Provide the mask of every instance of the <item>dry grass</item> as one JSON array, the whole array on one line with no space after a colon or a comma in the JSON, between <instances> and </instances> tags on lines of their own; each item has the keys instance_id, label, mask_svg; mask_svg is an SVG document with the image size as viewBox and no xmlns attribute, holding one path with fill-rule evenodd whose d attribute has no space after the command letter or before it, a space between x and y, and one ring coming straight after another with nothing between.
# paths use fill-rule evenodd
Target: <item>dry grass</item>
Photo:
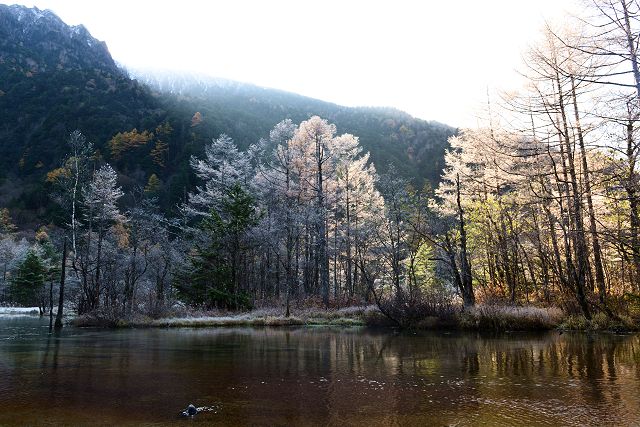
<instances>
[{"instance_id":1,"label":"dry grass","mask_svg":"<svg viewBox=\"0 0 640 427\"><path fill-rule=\"evenodd\" d=\"M291 311L291 317L285 317L281 308L263 308L244 313L214 312L190 312L164 318L154 319L144 316L137 316L127 319L119 319L103 318L99 316L81 316L74 319L73 325L84 327L92 326L103 327L220 327L243 326L291 326L314 325L351 326L363 326L365 314L376 309L372 306L358 306L339 309L327 310L316 308L296 309Z\"/></svg>"},{"instance_id":2,"label":"dry grass","mask_svg":"<svg viewBox=\"0 0 640 427\"><path fill-rule=\"evenodd\" d=\"M557 328L562 321L564 316L561 310L557 308L544 308L532 306L479 305L466 310L460 314L459 319L460 326L467 329L475 329L505 331L506 330L545 330Z\"/></svg>"},{"instance_id":3,"label":"dry grass","mask_svg":"<svg viewBox=\"0 0 640 427\"><path fill-rule=\"evenodd\" d=\"M30 316L37 315L41 314L38 307L20 307L4 306L0 306L0 315L5 316Z\"/></svg>"},{"instance_id":4,"label":"dry grass","mask_svg":"<svg viewBox=\"0 0 640 427\"><path fill-rule=\"evenodd\" d=\"M543 308L531 306L509 306L494 304L481 304L471 308L463 310L460 306L453 313L443 317L431 315L424 316L410 326L416 329L454 329L459 328L463 329L504 331L511 330L545 330L557 328L564 316L561 310L557 308ZM365 319L367 326L393 326L392 322L377 310L367 313Z\"/></svg>"},{"instance_id":5,"label":"dry grass","mask_svg":"<svg viewBox=\"0 0 640 427\"><path fill-rule=\"evenodd\" d=\"M110 327L186 327L289 326L377 326L386 327L394 325L374 305L348 307L340 309L325 309L316 307L292 308L290 317L285 317L281 307L257 309L249 312L239 313L217 311L201 312L191 310L175 313L167 317L156 319L140 315L125 319L99 315L77 317L72 323L77 326ZM508 306L496 304L480 304L475 307L458 312L453 319L443 319L432 316L426 316L411 327L420 329L459 328L465 329L506 331L545 330L557 328L569 330L598 331L625 331L638 330L638 325L628 317L623 316L618 319L611 319L603 313L596 313L590 321L579 315L565 316L559 308L544 308L532 306Z\"/></svg>"}]
</instances>

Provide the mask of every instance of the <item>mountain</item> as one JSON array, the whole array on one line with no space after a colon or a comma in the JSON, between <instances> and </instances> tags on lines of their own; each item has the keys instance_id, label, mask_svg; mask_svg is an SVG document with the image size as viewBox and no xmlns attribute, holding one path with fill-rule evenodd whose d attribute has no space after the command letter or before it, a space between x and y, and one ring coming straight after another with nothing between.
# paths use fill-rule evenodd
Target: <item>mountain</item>
<instances>
[{"instance_id":1,"label":"mountain","mask_svg":"<svg viewBox=\"0 0 640 427\"><path fill-rule=\"evenodd\" d=\"M436 183L443 166L443 155L448 139L457 130L443 124L416 119L403 112L391 108L346 107L274 89L198 75L121 69L112 58L105 43L96 39L82 26L69 26L51 11L14 5L0 5L0 206L9 206L15 219L22 224L45 220L51 213L46 177L48 172L59 166L67 151L66 140L69 132L79 128L98 149L98 156L117 168L122 186L145 185L153 173L160 179L160 203L168 210L196 184L188 163L190 156L202 154L204 146L210 139L226 132L242 148L266 136L275 124L287 117L297 123L317 114L336 124L338 132L356 134L381 172L390 163L417 185L427 182Z\"/></svg>"},{"instance_id":2,"label":"mountain","mask_svg":"<svg viewBox=\"0 0 640 427\"><path fill-rule=\"evenodd\" d=\"M66 140L70 131L80 129L104 152L105 143L118 131L153 124L162 114L159 100L152 96L147 88L132 79L115 64L104 42L98 41L82 26L67 26L53 12L19 6L0 5L0 206L10 206L20 222L42 215L50 203L43 188L45 173L59 165L67 151Z\"/></svg>"},{"instance_id":3,"label":"mountain","mask_svg":"<svg viewBox=\"0 0 640 427\"><path fill-rule=\"evenodd\" d=\"M335 124L339 133L351 133L359 137L364 148L371 152L372 160L380 170L385 170L388 163L393 163L408 178L420 185L425 180L433 184L437 183L443 166L443 156L448 137L456 133L454 128L437 122L417 119L397 109L382 107L347 107L279 90L191 73L180 73L152 70L139 70L131 69L130 74L159 93L172 94L175 108L199 111L204 118L210 117L216 124L216 128L222 128L242 146L266 136L274 124L285 118L291 118L296 124L316 114Z\"/></svg>"}]
</instances>

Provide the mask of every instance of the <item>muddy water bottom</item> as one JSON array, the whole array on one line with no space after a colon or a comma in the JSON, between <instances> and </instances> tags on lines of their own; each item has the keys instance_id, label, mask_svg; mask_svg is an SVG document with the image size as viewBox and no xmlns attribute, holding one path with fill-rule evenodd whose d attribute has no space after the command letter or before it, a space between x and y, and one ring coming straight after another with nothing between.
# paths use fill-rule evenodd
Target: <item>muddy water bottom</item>
<instances>
[{"instance_id":1,"label":"muddy water bottom","mask_svg":"<svg viewBox=\"0 0 640 427\"><path fill-rule=\"evenodd\" d=\"M640 422L640 337L636 335L538 334L515 333L500 335L437 332L405 334L356 328L256 328L101 330L66 328L60 335L48 335L46 318L0 318L0 425L249 425L253 426L296 425L526 425L631 425ZM192 419L180 419L177 414L190 403L205 409Z\"/></svg>"}]
</instances>

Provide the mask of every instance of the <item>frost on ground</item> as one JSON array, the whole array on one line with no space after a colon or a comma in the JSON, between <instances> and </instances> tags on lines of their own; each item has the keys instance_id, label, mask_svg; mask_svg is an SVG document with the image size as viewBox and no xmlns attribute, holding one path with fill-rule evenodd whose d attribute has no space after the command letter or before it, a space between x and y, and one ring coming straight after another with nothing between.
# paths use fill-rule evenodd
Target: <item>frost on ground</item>
<instances>
[{"instance_id":1,"label":"frost on ground","mask_svg":"<svg viewBox=\"0 0 640 427\"><path fill-rule=\"evenodd\" d=\"M243 325L264 326L310 325L332 325L355 326L364 324L362 318L365 312L373 309L372 305L363 307L351 307L335 310L309 309L293 310L290 317L283 316L281 309L266 308L258 309L248 313L227 315L219 315L221 314L178 317L159 319L148 322L152 326L239 326Z\"/></svg>"},{"instance_id":2,"label":"frost on ground","mask_svg":"<svg viewBox=\"0 0 640 427\"><path fill-rule=\"evenodd\" d=\"M38 307L0 307L0 316L20 316L39 315L39 311Z\"/></svg>"}]
</instances>

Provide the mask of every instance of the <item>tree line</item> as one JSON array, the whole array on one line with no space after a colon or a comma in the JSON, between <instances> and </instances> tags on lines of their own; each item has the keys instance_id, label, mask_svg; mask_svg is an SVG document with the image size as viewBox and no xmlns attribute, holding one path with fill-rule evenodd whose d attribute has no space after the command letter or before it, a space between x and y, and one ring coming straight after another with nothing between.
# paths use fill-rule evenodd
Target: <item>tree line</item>
<instances>
[{"instance_id":1,"label":"tree line","mask_svg":"<svg viewBox=\"0 0 640 427\"><path fill-rule=\"evenodd\" d=\"M450 210L464 209L468 225L468 248L474 281L479 292L491 298L498 297L513 303L541 303L561 306L567 311L578 311L589 319L596 311L613 316L636 305L640 284L640 250L638 236L638 151L637 128L640 94L640 77L637 60L639 4L631 0L605 1L596 0L589 3L584 16L568 18L571 23L565 26L546 25L539 40L525 52L522 75L525 83L520 91L502 94L499 102L489 106L485 127L463 131L451 140L442 184L438 191Z\"/></svg>"},{"instance_id":2,"label":"tree line","mask_svg":"<svg viewBox=\"0 0 640 427\"><path fill-rule=\"evenodd\" d=\"M570 313L578 312L589 318L598 311L612 317L632 313L640 297L640 257L636 128L640 85L637 56L639 6L637 1L594 1L588 19L580 17L570 29L546 27L539 42L526 52L523 75L526 83L522 91L502 95L499 103L491 103L486 126L463 130L450 139L440 186L415 188L391 167L380 176L354 134L338 134L334 125L316 115L298 124L288 119L279 123L263 138L243 151L225 134L207 143L203 156L191 156L190 167L200 184L179 204L178 215L168 219L158 208L150 185L125 195L118 184L118 174L77 130L69 136L69 153L63 165L48 177L57 190L53 196L65 218L56 231L57 258L37 247L27 264L27 255L12 257L20 262L6 261L4 281L11 283L8 299L16 301L22 270L34 269L33 258L50 259L61 279L56 289L63 295L66 278L70 283L68 299L78 313L104 312L116 318L141 313L154 316L165 314L176 302L197 308L240 310L262 305L279 305L288 316L293 303L312 300L326 307L374 302L391 321L402 326L428 315L440 316L481 303L555 305ZM24 242L4 237L25 255ZM125 134L114 147L125 147Z\"/></svg>"}]
</instances>

